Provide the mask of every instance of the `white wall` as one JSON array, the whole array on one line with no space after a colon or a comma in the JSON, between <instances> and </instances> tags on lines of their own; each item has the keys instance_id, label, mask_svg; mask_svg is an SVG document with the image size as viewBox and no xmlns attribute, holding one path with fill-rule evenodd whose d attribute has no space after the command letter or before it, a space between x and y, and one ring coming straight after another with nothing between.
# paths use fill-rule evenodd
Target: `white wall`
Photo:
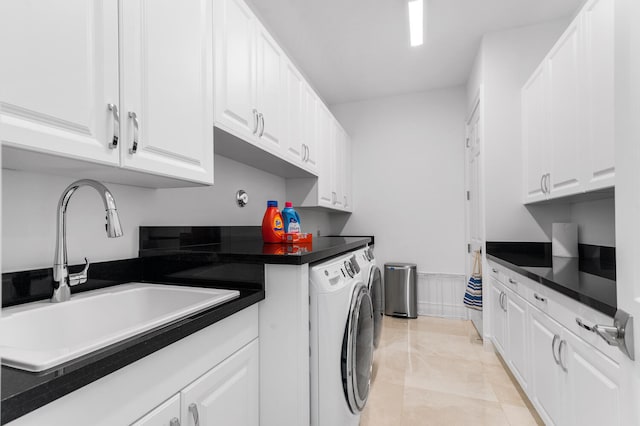
<instances>
[{"instance_id":1,"label":"white wall","mask_svg":"<svg viewBox=\"0 0 640 426\"><path fill-rule=\"evenodd\" d=\"M154 190L106 183L114 195L124 230L124 236L116 239L107 239L104 229L104 209L101 201L91 188L82 188L73 196L68 209L68 251L70 263L81 263L84 255L92 261L102 261L138 257L138 225L260 225L266 206L266 199L276 199L283 205L285 198L285 183L284 179L220 156L215 156L215 186L207 187ZM2 170L2 233L3 272L7 272L38 268L51 267L53 262L56 228L56 206L63 189L74 180L67 177ZM330 233L330 223L327 213L301 211L302 229L319 230L323 233ZM238 208L235 202L235 193L239 188L248 191L250 202L245 208Z\"/></svg>"},{"instance_id":2,"label":"white wall","mask_svg":"<svg viewBox=\"0 0 640 426\"><path fill-rule=\"evenodd\" d=\"M400 261L416 263L420 272L464 273L464 151L466 96L464 87L454 88L334 105L330 108L353 140L353 197L354 213L345 221L343 216L332 218L336 232L354 235L375 234L376 252L380 264L391 261Z\"/></svg>"},{"instance_id":3,"label":"white wall","mask_svg":"<svg viewBox=\"0 0 640 426\"><path fill-rule=\"evenodd\" d=\"M467 86L467 96L476 96L479 84L483 85L482 109L483 113L483 148L485 179L485 232L487 241L551 241L551 223L571 220L569 204L560 204L528 207L522 206L521 117L520 89L569 23L568 18L557 21L488 34L483 37L481 48Z\"/></svg>"},{"instance_id":4,"label":"white wall","mask_svg":"<svg viewBox=\"0 0 640 426\"><path fill-rule=\"evenodd\" d=\"M579 243L604 246L615 247L615 199L612 197L601 200L576 203L570 206L571 212L570 221L578 224L578 237Z\"/></svg>"}]
</instances>

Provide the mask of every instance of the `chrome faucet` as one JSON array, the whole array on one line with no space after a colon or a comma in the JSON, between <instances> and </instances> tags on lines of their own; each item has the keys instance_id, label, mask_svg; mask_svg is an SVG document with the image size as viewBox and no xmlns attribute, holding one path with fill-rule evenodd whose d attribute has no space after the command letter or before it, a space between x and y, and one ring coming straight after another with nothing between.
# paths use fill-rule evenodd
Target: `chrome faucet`
<instances>
[{"instance_id":1,"label":"chrome faucet","mask_svg":"<svg viewBox=\"0 0 640 426\"><path fill-rule=\"evenodd\" d=\"M85 268L79 273L69 274L68 269L68 265L66 235L66 212L69 201L77 189L83 186L89 186L95 189L101 197L105 207L106 213L106 223L105 228L109 238L114 238L119 237L123 234L114 198L109 190L102 184L96 180L83 179L75 182L68 186L64 191L59 201L57 209L57 232L55 254L53 270L54 288L53 295L50 302L63 302L70 299L70 287L87 282L88 272L90 262L85 257Z\"/></svg>"}]
</instances>

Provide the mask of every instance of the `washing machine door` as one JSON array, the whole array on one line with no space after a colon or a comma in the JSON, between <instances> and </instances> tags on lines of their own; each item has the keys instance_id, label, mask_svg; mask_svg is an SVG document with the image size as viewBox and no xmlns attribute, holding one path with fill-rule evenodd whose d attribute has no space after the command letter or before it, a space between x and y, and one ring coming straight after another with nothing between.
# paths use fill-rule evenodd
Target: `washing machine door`
<instances>
[{"instance_id":1,"label":"washing machine door","mask_svg":"<svg viewBox=\"0 0 640 426\"><path fill-rule=\"evenodd\" d=\"M379 342L382 329L382 325L384 313L384 293L381 270L375 265L373 265L370 271L369 282L368 286L373 306L374 324L374 337L373 341L374 347L378 347Z\"/></svg>"},{"instance_id":2,"label":"washing machine door","mask_svg":"<svg viewBox=\"0 0 640 426\"><path fill-rule=\"evenodd\" d=\"M369 393L373 356L373 335L374 331L373 314L373 308L370 295L366 285L362 283L357 283L354 289L349 314L342 345L342 379L345 396L351 411L356 414L364 409Z\"/></svg>"}]
</instances>

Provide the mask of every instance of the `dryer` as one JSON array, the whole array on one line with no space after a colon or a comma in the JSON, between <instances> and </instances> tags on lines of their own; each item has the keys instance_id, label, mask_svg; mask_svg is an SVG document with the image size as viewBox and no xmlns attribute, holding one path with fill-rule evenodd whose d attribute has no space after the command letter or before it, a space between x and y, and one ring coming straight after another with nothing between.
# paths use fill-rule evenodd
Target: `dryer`
<instances>
[{"instance_id":1,"label":"dryer","mask_svg":"<svg viewBox=\"0 0 640 426\"><path fill-rule=\"evenodd\" d=\"M377 348L379 343L382 330L385 303L384 298L384 291L381 271L377 264L372 246L369 246L357 251L356 257L358 261L362 263L362 271L363 279L369 290L372 302L374 318L374 347Z\"/></svg>"},{"instance_id":2,"label":"dryer","mask_svg":"<svg viewBox=\"0 0 640 426\"><path fill-rule=\"evenodd\" d=\"M369 394L373 356L373 308L368 288L363 279L359 261L353 252L311 267L310 274L310 316L311 426L358 426L361 412L364 408Z\"/></svg>"}]
</instances>

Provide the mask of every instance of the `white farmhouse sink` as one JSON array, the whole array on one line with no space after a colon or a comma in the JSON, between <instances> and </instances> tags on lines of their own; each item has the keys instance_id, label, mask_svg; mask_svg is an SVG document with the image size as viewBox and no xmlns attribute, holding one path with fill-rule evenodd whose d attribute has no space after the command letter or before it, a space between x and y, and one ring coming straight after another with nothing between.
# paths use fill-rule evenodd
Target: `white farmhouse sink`
<instances>
[{"instance_id":1,"label":"white farmhouse sink","mask_svg":"<svg viewBox=\"0 0 640 426\"><path fill-rule=\"evenodd\" d=\"M70 301L60 303L36 302L3 309L0 319L0 353L2 357L2 364L33 372L43 371L120 341L238 297L239 291L178 286L130 283L73 295Z\"/></svg>"}]
</instances>

